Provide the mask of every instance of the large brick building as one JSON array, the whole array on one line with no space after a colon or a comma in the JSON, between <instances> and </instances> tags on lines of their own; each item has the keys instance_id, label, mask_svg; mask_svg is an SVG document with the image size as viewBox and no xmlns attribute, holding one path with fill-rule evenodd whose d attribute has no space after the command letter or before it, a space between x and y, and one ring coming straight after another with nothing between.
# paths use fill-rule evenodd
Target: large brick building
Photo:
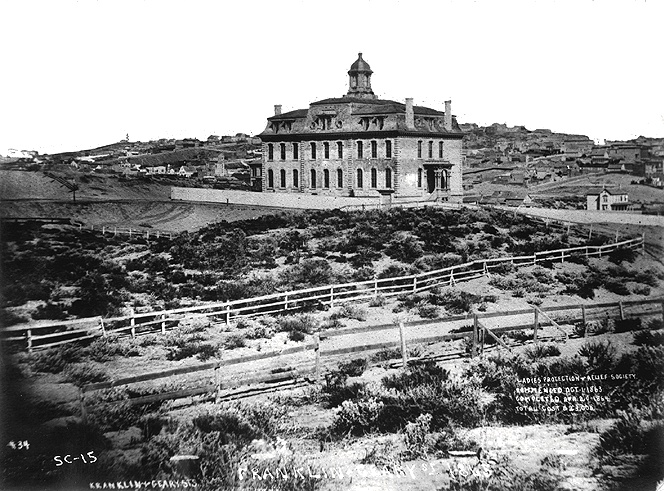
<instances>
[{"instance_id":1,"label":"large brick building","mask_svg":"<svg viewBox=\"0 0 664 491\"><path fill-rule=\"evenodd\" d=\"M267 128L259 135L262 140L262 190L271 192L310 193L345 196L376 196L393 194L397 197L416 197L454 201L461 201L463 192L462 183L462 142L463 134L451 112L451 101L445 102L445 112L412 104L414 99L406 99L404 104L396 101L379 99L374 94L371 87L372 70L360 53L348 72L349 78L349 92L343 97L326 99L311 103L309 108L281 113L281 105L275 105L275 115L268 118Z\"/></svg>"}]
</instances>

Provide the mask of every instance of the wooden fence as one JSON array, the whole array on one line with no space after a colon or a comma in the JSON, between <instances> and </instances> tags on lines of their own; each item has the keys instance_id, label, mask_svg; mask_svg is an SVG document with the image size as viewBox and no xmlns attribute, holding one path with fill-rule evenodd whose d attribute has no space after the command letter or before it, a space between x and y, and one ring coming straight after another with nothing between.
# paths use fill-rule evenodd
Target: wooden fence
<instances>
[{"instance_id":1,"label":"wooden fence","mask_svg":"<svg viewBox=\"0 0 664 491\"><path fill-rule=\"evenodd\" d=\"M228 325L233 318L257 316L298 310L326 305L333 307L343 302L367 300L379 296L387 297L401 294L422 292L438 286L453 286L457 283L489 275L493 272L499 271L507 265L517 267L534 265L545 262L563 262L574 256L597 257L605 256L618 249L643 249L644 238L640 237L603 245L586 246L537 252L532 255L478 260L433 271L399 277L376 279L358 282L331 285L278 293L251 298L176 309L133 314L126 316L107 318L96 317L76 320L11 326L1 330L5 342L24 342L27 349L46 348L90 338L112 334L129 334L134 337L141 332L159 330L163 333L187 317L209 317L223 319Z\"/></svg>"},{"instance_id":2,"label":"wooden fence","mask_svg":"<svg viewBox=\"0 0 664 491\"><path fill-rule=\"evenodd\" d=\"M194 387L168 391L102 403L107 404L125 403L136 404L149 404L197 396L207 396L219 401L229 390L257 384L280 384L290 382L320 382L326 366L334 364L342 355L361 354L383 349L398 348L393 354L392 358L400 356L404 367L408 362L408 347L464 339L470 339L470 357L484 354L486 339L490 337L500 346L509 350L510 346L498 335L510 331L532 330L533 341L542 340L541 330L547 324L560 331L565 340L569 338L569 333L552 316L563 314L564 320L558 320L566 326L579 322L585 326L591 319L612 317L621 319L659 315L664 319L664 297L644 300L546 307L452 316L442 319L344 329L339 329L314 333L312 343L283 350L200 364L87 385L80 389L81 412L85 418L90 401L88 396L94 392L144 382L161 380L177 376L214 371L213 381ZM390 341L326 350L323 341L342 336L351 336L367 332L398 331L399 336ZM279 368L266 373L252 373L253 363L271 358L279 358ZM532 315L532 321L495 328L487 328L486 321L492 319L500 319L503 325L506 318L517 317L516 322L522 322L524 315ZM446 333L416 338L408 335L415 327L430 326ZM289 365L286 359L290 355L313 351L313 359L306 360L299 365ZM465 319L473 326L450 333L451 324ZM241 365L241 376L232 375L224 379L223 369Z\"/></svg>"}]
</instances>

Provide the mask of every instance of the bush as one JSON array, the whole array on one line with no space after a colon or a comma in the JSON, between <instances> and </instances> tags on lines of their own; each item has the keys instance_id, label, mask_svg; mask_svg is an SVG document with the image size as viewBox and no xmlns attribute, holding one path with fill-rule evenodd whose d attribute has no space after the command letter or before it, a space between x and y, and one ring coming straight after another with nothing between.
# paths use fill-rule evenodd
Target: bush
<instances>
[{"instance_id":1,"label":"bush","mask_svg":"<svg viewBox=\"0 0 664 491\"><path fill-rule=\"evenodd\" d=\"M616 350L610 341L598 342L600 341L591 341L584 344L580 349L578 353L582 357L587 358L587 362L589 373L607 373L612 370L616 362Z\"/></svg>"},{"instance_id":2,"label":"bush","mask_svg":"<svg viewBox=\"0 0 664 491\"><path fill-rule=\"evenodd\" d=\"M629 289L625 284L623 279L607 279L603 284L604 288L608 291L620 295L628 295L631 293Z\"/></svg>"},{"instance_id":3,"label":"bush","mask_svg":"<svg viewBox=\"0 0 664 491\"><path fill-rule=\"evenodd\" d=\"M560 355L560 351L558 347L554 344L539 344L539 343L532 346L527 347L524 351L525 357L531 360L535 361L545 357L549 357L556 356Z\"/></svg>"},{"instance_id":4,"label":"bush","mask_svg":"<svg viewBox=\"0 0 664 491\"><path fill-rule=\"evenodd\" d=\"M637 252L632 249L616 249L610 253L608 257L609 261L615 264L619 264L624 261L631 262L635 260L637 256Z\"/></svg>"},{"instance_id":5,"label":"bush","mask_svg":"<svg viewBox=\"0 0 664 491\"><path fill-rule=\"evenodd\" d=\"M135 340L124 338L124 339L111 335L105 338L98 338L89 345L85 351L88 357L93 361L102 362L108 361L118 356L129 357L140 356L141 352Z\"/></svg>"},{"instance_id":6,"label":"bush","mask_svg":"<svg viewBox=\"0 0 664 491\"><path fill-rule=\"evenodd\" d=\"M354 435L358 436L376 431L379 427L379 419L383 412L384 404L374 398L368 398L370 399L357 401L345 400L342 402L340 410L336 414L332 429L332 432L339 435Z\"/></svg>"},{"instance_id":7,"label":"bush","mask_svg":"<svg viewBox=\"0 0 664 491\"><path fill-rule=\"evenodd\" d=\"M419 316L423 318L434 319L440 317L440 312L437 306L424 304L419 306L417 312Z\"/></svg>"},{"instance_id":8,"label":"bush","mask_svg":"<svg viewBox=\"0 0 664 491\"><path fill-rule=\"evenodd\" d=\"M19 315L17 315L10 311L0 307L0 326L8 327L12 325L28 322L28 319Z\"/></svg>"},{"instance_id":9,"label":"bush","mask_svg":"<svg viewBox=\"0 0 664 491\"><path fill-rule=\"evenodd\" d=\"M96 365L89 363L82 363L67 366L64 371L65 380L81 387L88 384L99 382L103 382L110 379L104 370Z\"/></svg>"},{"instance_id":10,"label":"bush","mask_svg":"<svg viewBox=\"0 0 664 491\"><path fill-rule=\"evenodd\" d=\"M293 330L288 332L288 338L292 341L297 342L302 341L305 339L305 335L302 331Z\"/></svg>"},{"instance_id":11,"label":"bush","mask_svg":"<svg viewBox=\"0 0 664 491\"><path fill-rule=\"evenodd\" d=\"M363 358L358 358L345 362L341 362L338 367L339 372L343 374L348 376L353 377L361 376L368 367L368 363L367 359Z\"/></svg>"},{"instance_id":12,"label":"bush","mask_svg":"<svg viewBox=\"0 0 664 491\"><path fill-rule=\"evenodd\" d=\"M649 286L643 285L637 285L632 289L633 293L638 295L649 296L651 293L651 289Z\"/></svg>"},{"instance_id":13,"label":"bush","mask_svg":"<svg viewBox=\"0 0 664 491\"><path fill-rule=\"evenodd\" d=\"M46 319L53 320L63 320L67 318L67 315L62 304L58 303L51 303L50 301L45 304L37 306L36 311L31 314L31 317L36 320Z\"/></svg>"},{"instance_id":14,"label":"bush","mask_svg":"<svg viewBox=\"0 0 664 491\"><path fill-rule=\"evenodd\" d=\"M634 339L633 343L638 346L664 346L664 332L660 332L654 333L648 330L644 330L638 332L634 334Z\"/></svg>"},{"instance_id":15,"label":"bush","mask_svg":"<svg viewBox=\"0 0 664 491\"><path fill-rule=\"evenodd\" d=\"M311 334L314 330L318 328L318 324L316 320L313 316L306 314L299 314L301 315L285 316L278 318L277 322L279 327L279 331L284 332L289 332L296 331L305 334Z\"/></svg>"},{"instance_id":16,"label":"bush","mask_svg":"<svg viewBox=\"0 0 664 491\"><path fill-rule=\"evenodd\" d=\"M345 318L352 319L360 321L366 321L367 315L367 311L362 307L350 304L345 304L337 311L333 313L330 317L332 319L338 319Z\"/></svg>"},{"instance_id":17,"label":"bush","mask_svg":"<svg viewBox=\"0 0 664 491\"><path fill-rule=\"evenodd\" d=\"M244 347L246 346L246 342L243 333L235 333L235 334L228 335L224 341L224 348L228 350Z\"/></svg>"},{"instance_id":18,"label":"bush","mask_svg":"<svg viewBox=\"0 0 664 491\"><path fill-rule=\"evenodd\" d=\"M616 320L614 326L614 330L616 333L631 332L629 331L639 330L642 328L641 319L639 318L628 318L621 320Z\"/></svg>"},{"instance_id":19,"label":"bush","mask_svg":"<svg viewBox=\"0 0 664 491\"><path fill-rule=\"evenodd\" d=\"M433 304L443 306L450 314L459 314L472 311L474 305L482 301L482 297L461 290L449 289L448 290L439 295L430 295L429 301Z\"/></svg>"},{"instance_id":20,"label":"bush","mask_svg":"<svg viewBox=\"0 0 664 491\"><path fill-rule=\"evenodd\" d=\"M619 420L610 428L600 434L598 446L595 451L601 457L610 458L622 454L661 456L664 449L664 422L660 421L652 423L644 422L643 416L639 411L629 410L621 414Z\"/></svg>"},{"instance_id":21,"label":"bush","mask_svg":"<svg viewBox=\"0 0 664 491\"><path fill-rule=\"evenodd\" d=\"M68 365L81 361L85 354L84 349L79 345L72 343L40 352L36 355L32 364L32 368L39 372L58 373L65 369Z\"/></svg>"},{"instance_id":22,"label":"bush","mask_svg":"<svg viewBox=\"0 0 664 491\"><path fill-rule=\"evenodd\" d=\"M376 295L378 296L372 298L369 302L369 307L381 307L385 305L386 304L386 300L384 296L382 295Z\"/></svg>"},{"instance_id":23,"label":"bush","mask_svg":"<svg viewBox=\"0 0 664 491\"><path fill-rule=\"evenodd\" d=\"M432 361L427 361L423 363L417 363L409 365L406 369L400 373L383 378L382 383L386 388L392 388L401 391L406 391L421 385L425 385L438 384L449 379L449 372L442 368Z\"/></svg>"}]
</instances>

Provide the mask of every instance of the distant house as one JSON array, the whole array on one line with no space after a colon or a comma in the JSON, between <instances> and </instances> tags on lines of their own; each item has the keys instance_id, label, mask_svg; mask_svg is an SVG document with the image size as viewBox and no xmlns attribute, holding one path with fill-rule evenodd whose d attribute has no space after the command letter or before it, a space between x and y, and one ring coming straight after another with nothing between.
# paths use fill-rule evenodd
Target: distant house
<instances>
[{"instance_id":1,"label":"distant house","mask_svg":"<svg viewBox=\"0 0 664 491\"><path fill-rule=\"evenodd\" d=\"M157 166L147 167L146 169L148 174L152 175L157 174L166 174L167 170L166 166L161 165L163 166Z\"/></svg>"},{"instance_id":2,"label":"distant house","mask_svg":"<svg viewBox=\"0 0 664 491\"><path fill-rule=\"evenodd\" d=\"M530 207L534 205L534 199L528 194L523 192L513 191L496 191L490 196L481 196L478 201L479 204L488 205L501 205L513 207L517 207L521 206Z\"/></svg>"},{"instance_id":3,"label":"distant house","mask_svg":"<svg viewBox=\"0 0 664 491\"><path fill-rule=\"evenodd\" d=\"M632 209L633 207L628 198L628 193L621 190L612 190L604 188L599 188L595 189L592 189L586 193L587 203L587 210L614 211L622 211Z\"/></svg>"}]
</instances>

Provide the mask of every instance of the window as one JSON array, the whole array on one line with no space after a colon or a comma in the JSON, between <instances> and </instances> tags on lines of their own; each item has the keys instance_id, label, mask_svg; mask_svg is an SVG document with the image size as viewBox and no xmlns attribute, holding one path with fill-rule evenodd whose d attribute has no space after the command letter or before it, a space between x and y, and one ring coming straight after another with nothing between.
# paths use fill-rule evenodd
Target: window
<instances>
[{"instance_id":1,"label":"window","mask_svg":"<svg viewBox=\"0 0 664 491\"><path fill-rule=\"evenodd\" d=\"M392 172L390 168L387 168L385 171L385 187L389 189L390 188L392 187Z\"/></svg>"},{"instance_id":2,"label":"window","mask_svg":"<svg viewBox=\"0 0 664 491\"><path fill-rule=\"evenodd\" d=\"M271 143L269 144L268 145L268 160L272 161L274 156L274 148L272 143Z\"/></svg>"},{"instance_id":3,"label":"window","mask_svg":"<svg viewBox=\"0 0 664 491\"><path fill-rule=\"evenodd\" d=\"M423 174L423 170L420 168L418 169L417 178L417 187L420 188L422 187Z\"/></svg>"},{"instance_id":4,"label":"window","mask_svg":"<svg viewBox=\"0 0 664 491\"><path fill-rule=\"evenodd\" d=\"M343 158L343 142L337 142L337 148L338 158L341 159Z\"/></svg>"},{"instance_id":5,"label":"window","mask_svg":"<svg viewBox=\"0 0 664 491\"><path fill-rule=\"evenodd\" d=\"M280 172L280 186L281 188L285 188L286 186L286 171L283 169L281 169Z\"/></svg>"},{"instance_id":6,"label":"window","mask_svg":"<svg viewBox=\"0 0 664 491\"><path fill-rule=\"evenodd\" d=\"M281 160L285 160L286 156L286 147L284 143L281 143L280 146L280 158Z\"/></svg>"},{"instance_id":7,"label":"window","mask_svg":"<svg viewBox=\"0 0 664 491\"><path fill-rule=\"evenodd\" d=\"M428 158L433 158L433 141L429 141L428 144Z\"/></svg>"},{"instance_id":8,"label":"window","mask_svg":"<svg viewBox=\"0 0 664 491\"><path fill-rule=\"evenodd\" d=\"M385 154L386 158L391 158L392 156L392 144L391 140L387 140L385 143L386 147L385 148Z\"/></svg>"},{"instance_id":9,"label":"window","mask_svg":"<svg viewBox=\"0 0 664 491\"><path fill-rule=\"evenodd\" d=\"M310 174L310 187L315 189L316 187L316 173L315 169L311 169Z\"/></svg>"},{"instance_id":10,"label":"window","mask_svg":"<svg viewBox=\"0 0 664 491\"><path fill-rule=\"evenodd\" d=\"M310 147L311 145L311 159L316 159L316 144L315 142L311 142Z\"/></svg>"},{"instance_id":11,"label":"window","mask_svg":"<svg viewBox=\"0 0 664 491\"><path fill-rule=\"evenodd\" d=\"M297 169L293 169L292 175L293 179L293 187L295 188L299 188L299 174Z\"/></svg>"},{"instance_id":12,"label":"window","mask_svg":"<svg viewBox=\"0 0 664 491\"><path fill-rule=\"evenodd\" d=\"M274 174L272 169L269 169L268 172L268 178L267 187L269 188L273 188L274 186Z\"/></svg>"},{"instance_id":13,"label":"window","mask_svg":"<svg viewBox=\"0 0 664 491\"><path fill-rule=\"evenodd\" d=\"M371 171L371 188L377 188L377 170L374 168L372 168Z\"/></svg>"},{"instance_id":14,"label":"window","mask_svg":"<svg viewBox=\"0 0 664 491\"><path fill-rule=\"evenodd\" d=\"M422 141L418 141L418 147L417 154L417 158L422 158Z\"/></svg>"},{"instance_id":15,"label":"window","mask_svg":"<svg viewBox=\"0 0 664 491\"><path fill-rule=\"evenodd\" d=\"M438 147L439 158L442 159L443 157L443 141L440 141Z\"/></svg>"},{"instance_id":16,"label":"window","mask_svg":"<svg viewBox=\"0 0 664 491\"><path fill-rule=\"evenodd\" d=\"M608 202L608 195L607 197L606 195L602 197L602 201L604 202Z\"/></svg>"},{"instance_id":17,"label":"window","mask_svg":"<svg viewBox=\"0 0 664 491\"><path fill-rule=\"evenodd\" d=\"M330 186L330 174L328 169L325 169L323 172L324 181L323 182L323 187L325 188L329 188Z\"/></svg>"},{"instance_id":18,"label":"window","mask_svg":"<svg viewBox=\"0 0 664 491\"><path fill-rule=\"evenodd\" d=\"M292 144L293 148L293 160L298 160L299 158L299 145L298 143L294 143Z\"/></svg>"},{"instance_id":19,"label":"window","mask_svg":"<svg viewBox=\"0 0 664 491\"><path fill-rule=\"evenodd\" d=\"M375 141L371 141L371 158L377 158L377 142Z\"/></svg>"},{"instance_id":20,"label":"window","mask_svg":"<svg viewBox=\"0 0 664 491\"><path fill-rule=\"evenodd\" d=\"M324 157L325 159L329 159L329 144L328 142L324 142Z\"/></svg>"},{"instance_id":21,"label":"window","mask_svg":"<svg viewBox=\"0 0 664 491\"><path fill-rule=\"evenodd\" d=\"M338 188L342 188L343 186L343 173L342 169L338 169L337 172L337 186Z\"/></svg>"},{"instance_id":22,"label":"window","mask_svg":"<svg viewBox=\"0 0 664 491\"><path fill-rule=\"evenodd\" d=\"M362 141L358 141L357 144L357 154L358 158L363 158L363 143Z\"/></svg>"},{"instance_id":23,"label":"window","mask_svg":"<svg viewBox=\"0 0 664 491\"><path fill-rule=\"evenodd\" d=\"M357 169L357 188L363 188L363 170L361 169Z\"/></svg>"}]
</instances>

